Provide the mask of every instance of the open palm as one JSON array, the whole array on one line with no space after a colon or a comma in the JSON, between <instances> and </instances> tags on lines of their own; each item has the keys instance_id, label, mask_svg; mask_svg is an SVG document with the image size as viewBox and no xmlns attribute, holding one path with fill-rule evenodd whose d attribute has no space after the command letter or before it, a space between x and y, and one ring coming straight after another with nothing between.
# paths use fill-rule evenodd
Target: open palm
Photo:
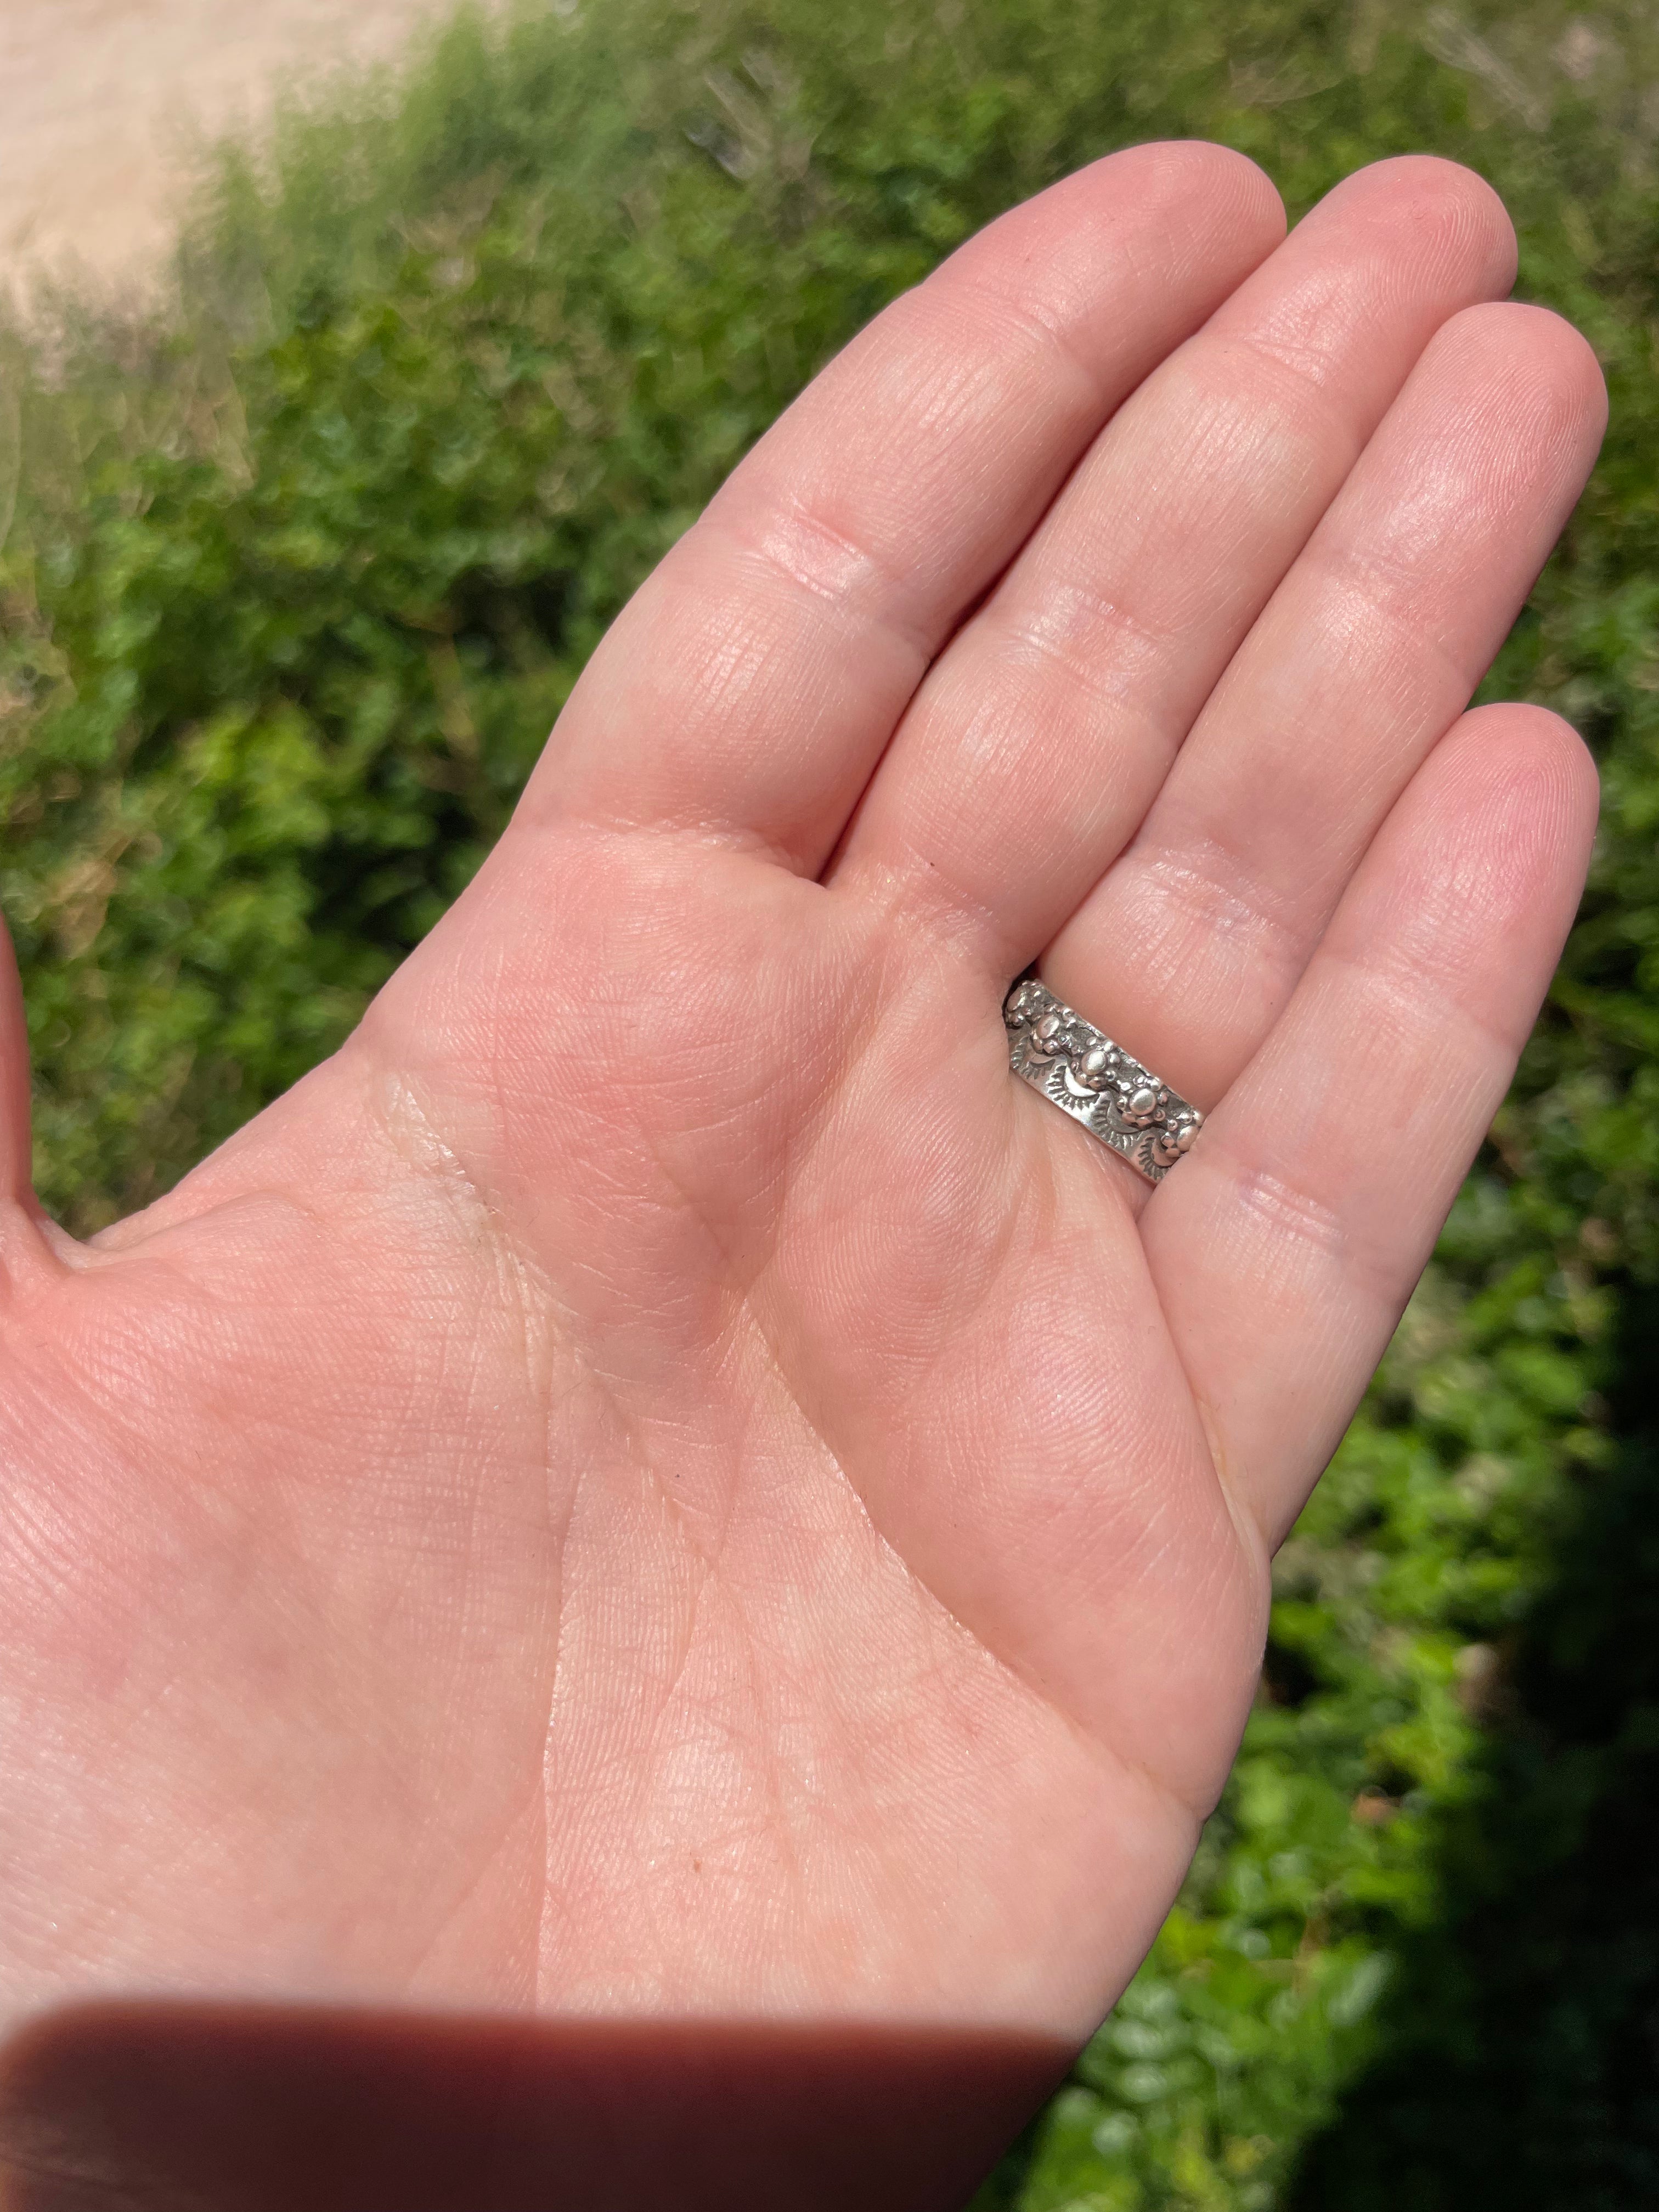
<instances>
[{"instance_id":1,"label":"open palm","mask_svg":"<svg viewBox=\"0 0 1659 2212\"><path fill-rule=\"evenodd\" d=\"M1131 1972L1167 1906L1236 1747L1262 1647L1268 1558L1345 1426L1510 1073L1572 913L1595 816L1594 773L1571 731L1533 708L1462 710L1583 483L1602 419L1595 361L1565 325L1510 304L1513 239L1492 194L1462 170L1413 160L1351 179L1287 240L1270 185L1242 157L1187 145L1120 154L1004 218L858 338L762 444L635 599L592 662L492 860L340 1052L147 1213L81 1247L41 1220L27 1190L21 1025L12 1016L0 1407L4 1437L0 1983L13 2009L131 1987L592 2012L984 2021L1081 2035ZM1028 963L1209 1115L1198 1145L1156 1191L1010 1075L1000 1001Z\"/></svg>"}]
</instances>

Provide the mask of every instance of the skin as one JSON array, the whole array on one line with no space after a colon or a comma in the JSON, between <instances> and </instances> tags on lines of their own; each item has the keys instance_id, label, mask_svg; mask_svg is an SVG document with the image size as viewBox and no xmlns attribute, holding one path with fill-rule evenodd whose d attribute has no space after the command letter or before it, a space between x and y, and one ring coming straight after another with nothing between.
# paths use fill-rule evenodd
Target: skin
<instances>
[{"instance_id":1,"label":"skin","mask_svg":"<svg viewBox=\"0 0 1659 2212\"><path fill-rule=\"evenodd\" d=\"M509 830L478 878L333 1057L147 1212L81 1246L43 1218L29 1192L21 1022L7 1012L0 1498L0 1985L9 2015L118 1990L599 2014L957 2024L1080 2039L1144 1955L1224 1782L1256 1682L1271 1557L1344 1429L1512 1071L1576 906L1595 818L1595 775L1576 735L1534 708L1464 708L1592 464L1605 402L1589 347L1549 313L1510 303L1513 234L1488 188L1449 164L1407 159L1351 178L1291 234L1261 173L1213 146L1120 153L1002 218L856 339L764 440L629 606L583 677ZM1197 1147L1156 1192L1008 1073L1000 1000L1033 958L1052 986L1211 1114Z\"/></svg>"}]
</instances>

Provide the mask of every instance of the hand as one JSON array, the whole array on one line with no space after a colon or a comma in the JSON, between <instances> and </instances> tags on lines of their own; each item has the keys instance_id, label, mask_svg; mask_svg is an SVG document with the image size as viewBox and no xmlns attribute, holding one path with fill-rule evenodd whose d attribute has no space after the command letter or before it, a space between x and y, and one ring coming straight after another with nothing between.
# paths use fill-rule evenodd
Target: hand
<instances>
[{"instance_id":1,"label":"hand","mask_svg":"<svg viewBox=\"0 0 1659 2212\"><path fill-rule=\"evenodd\" d=\"M1514 241L1487 188L1441 162L1393 162L1350 179L1284 242L1273 191L1242 157L1192 144L1120 154L1004 218L884 315L816 381L638 594L591 664L498 850L342 1051L144 1214L80 1247L41 1219L27 1188L22 1031L11 1013L0 1413L6 1448L0 1984L13 2011L128 1987L577 2012L977 2022L1079 2039L1133 1971L1169 1903L1235 1749L1261 1658L1270 1556L1342 1431L1513 1068L1575 906L1595 817L1595 775L1574 734L1534 708L1463 710L1587 474L1604 405L1589 349L1551 315L1507 304ZM1009 1073L1000 1001L1036 957L1054 988L1210 1113L1198 1146L1156 1191Z\"/></svg>"}]
</instances>

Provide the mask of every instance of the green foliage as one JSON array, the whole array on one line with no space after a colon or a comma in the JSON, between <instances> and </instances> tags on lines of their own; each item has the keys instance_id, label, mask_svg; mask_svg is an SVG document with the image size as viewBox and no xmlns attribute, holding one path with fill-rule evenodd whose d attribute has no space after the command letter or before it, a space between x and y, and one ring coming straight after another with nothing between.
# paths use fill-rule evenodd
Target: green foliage
<instances>
[{"instance_id":1,"label":"green foliage","mask_svg":"<svg viewBox=\"0 0 1659 2212\"><path fill-rule=\"evenodd\" d=\"M1264 162L1297 210L1364 160L1427 146L1481 167L1508 197L1522 234L1522 289L1585 324L1608 368L1614 427L1597 481L1493 679L1571 714L1604 761L1607 823L1586 909L1521 1078L1361 1417L1280 1559L1269 1664L1234 1781L1152 1957L1052 2111L984 2198L1040 2212L1286 2204L1299 2159L1321 2207L1641 2204L1659 2195L1659 2112L1628 2048L1655 2013L1659 1913L1638 1809L1659 1744L1649 1300L1659 1281L1659 537L1658 189L1650 151L1659 40L1646 14L1320 4L1071 0L612 1L451 30L410 70L284 120L268 163L227 152L191 217L173 308L149 327L61 307L56 331L3 341L18 435L0 420L0 796L9 826L0 890L27 977L42 1194L81 1231L146 1200L334 1044L488 848L582 659L635 583L813 368L876 309L997 210L1114 144L1174 132L1225 138Z\"/></svg>"}]
</instances>

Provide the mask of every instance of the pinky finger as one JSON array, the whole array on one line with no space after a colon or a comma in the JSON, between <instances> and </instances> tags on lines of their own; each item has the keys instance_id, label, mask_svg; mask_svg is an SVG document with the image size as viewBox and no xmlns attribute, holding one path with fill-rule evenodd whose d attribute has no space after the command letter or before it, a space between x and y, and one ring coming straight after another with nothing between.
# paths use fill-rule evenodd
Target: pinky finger
<instances>
[{"instance_id":1,"label":"pinky finger","mask_svg":"<svg viewBox=\"0 0 1659 2212\"><path fill-rule=\"evenodd\" d=\"M1273 1546L1285 1533L1337 1443L1403 1309L1510 1077L1554 969L1583 883L1597 810L1596 772L1581 741L1565 722L1535 708L1504 705L1466 714L1419 770L1375 839L1283 1018L1206 1125L1200 1146L1158 1191L1142 1219L1150 1264L1230 1492Z\"/></svg>"}]
</instances>

